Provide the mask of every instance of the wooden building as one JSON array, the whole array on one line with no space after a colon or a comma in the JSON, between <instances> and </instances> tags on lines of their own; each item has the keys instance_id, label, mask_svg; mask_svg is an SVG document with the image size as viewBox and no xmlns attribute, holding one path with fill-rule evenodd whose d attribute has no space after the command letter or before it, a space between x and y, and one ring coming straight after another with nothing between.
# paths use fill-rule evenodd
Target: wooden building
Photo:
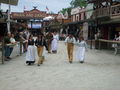
<instances>
[{"instance_id":1,"label":"wooden building","mask_svg":"<svg viewBox=\"0 0 120 90\"><path fill-rule=\"evenodd\" d=\"M50 14L44 11L42 11L38 10L35 6L34 9L30 10L31 11L17 12L12 12L11 15L11 19L16 20L17 20L17 22L23 23L24 27L25 25L27 29L28 28L30 31L31 32L35 35L42 31L43 19L44 18L48 16L52 16L55 17L58 15L56 14Z\"/></svg>"},{"instance_id":2,"label":"wooden building","mask_svg":"<svg viewBox=\"0 0 120 90\"><path fill-rule=\"evenodd\" d=\"M118 37L118 32L120 32L120 1L118 0L88 0L89 3L93 3L94 4L93 11L92 20L94 20L94 23L93 27L94 31L90 31L95 33L92 34L93 38L95 34L99 32L100 34L100 39L107 40L114 40L116 34ZM111 47L111 43L107 43L103 42L105 43L101 46L104 46L101 48L106 48Z\"/></svg>"}]
</instances>

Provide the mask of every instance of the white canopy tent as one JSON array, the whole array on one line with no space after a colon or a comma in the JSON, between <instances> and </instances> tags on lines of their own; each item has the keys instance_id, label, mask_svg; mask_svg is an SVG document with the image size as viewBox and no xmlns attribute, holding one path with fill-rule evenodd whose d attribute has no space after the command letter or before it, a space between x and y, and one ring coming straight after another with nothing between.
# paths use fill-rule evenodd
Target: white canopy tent
<instances>
[{"instance_id":1,"label":"white canopy tent","mask_svg":"<svg viewBox=\"0 0 120 90\"><path fill-rule=\"evenodd\" d=\"M18 4L18 0L0 0L0 3L8 4L9 5L8 14L8 18L7 22L8 20L7 24L8 32L10 32L10 17L11 5L17 5Z\"/></svg>"},{"instance_id":2,"label":"white canopy tent","mask_svg":"<svg viewBox=\"0 0 120 90\"><path fill-rule=\"evenodd\" d=\"M48 20L46 21L52 20L55 18L51 16L49 16L44 18L42 19L44 20Z\"/></svg>"}]
</instances>

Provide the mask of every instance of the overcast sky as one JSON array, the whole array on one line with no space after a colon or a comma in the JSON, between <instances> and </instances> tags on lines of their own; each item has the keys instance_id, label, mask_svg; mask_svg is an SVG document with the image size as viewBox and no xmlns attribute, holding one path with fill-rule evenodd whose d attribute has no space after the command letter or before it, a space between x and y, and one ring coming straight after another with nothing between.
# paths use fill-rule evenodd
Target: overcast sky
<instances>
[{"instance_id":1,"label":"overcast sky","mask_svg":"<svg viewBox=\"0 0 120 90\"><path fill-rule=\"evenodd\" d=\"M33 9L33 6L37 6L37 10L38 9L42 11L48 11L46 9L46 5L49 9L49 11L51 11L55 13L59 13L57 12L59 11L63 8L69 7L70 6L69 2L70 4L71 0L19 0L18 5L16 6L12 6L11 8L11 12L23 12L25 6L26 10L29 10ZM8 9L8 5L2 4L1 7L3 10L4 11L6 11Z\"/></svg>"}]
</instances>

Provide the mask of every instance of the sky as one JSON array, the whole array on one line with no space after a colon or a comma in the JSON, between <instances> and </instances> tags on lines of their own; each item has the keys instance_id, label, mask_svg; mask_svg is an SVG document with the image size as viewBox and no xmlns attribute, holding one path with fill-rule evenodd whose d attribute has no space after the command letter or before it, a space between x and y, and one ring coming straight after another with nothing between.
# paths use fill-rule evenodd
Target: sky
<instances>
[{"instance_id":1,"label":"sky","mask_svg":"<svg viewBox=\"0 0 120 90\"><path fill-rule=\"evenodd\" d=\"M25 10L32 10L33 8L33 6L37 6L37 10L38 9L41 11L47 11L46 6L48 7L50 13L51 12L57 13L61 10L63 9L61 8L66 8L70 6L70 2L73 0L19 0L18 3L18 5L16 6L11 6L11 12L23 12L25 7ZM8 9L8 5L4 4L1 4L1 8L4 12L5 11Z\"/></svg>"}]
</instances>

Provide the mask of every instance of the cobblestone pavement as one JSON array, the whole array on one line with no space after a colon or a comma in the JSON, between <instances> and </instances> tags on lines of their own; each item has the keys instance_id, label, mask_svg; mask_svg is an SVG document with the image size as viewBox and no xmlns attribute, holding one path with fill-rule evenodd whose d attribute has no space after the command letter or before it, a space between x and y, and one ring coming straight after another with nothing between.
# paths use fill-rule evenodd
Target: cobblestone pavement
<instances>
[{"instance_id":1,"label":"cobblestone pavement","mask_svg":"<svg viewBox=\"0 0 120 90\"><path fill-rule=\"evenodd\" d=\"M65 46L63 42L59 42L59 46L58 53L56 54L49 54L46 52L45 51L45 56L46 60L45 60L44 64L39 67L36 64L31 66L27 66L25 63L25 54L24 54L21 56L15 56L17 55L17 51L15 49L12 55L12 58L14 58L10 61L6 61L4 65L0 64L0 90L120 90L120 55L117 55L115 56L113 51L106 51L92 50L88 50L88 52L86 52L86 57L85 62L84 64L80 64L78 60L76 60L75 56L77 48L78 47L75 47L74 52L74 60L72 64L69 64L67 58L66 46Z\"/></svg>"}]
</instances>

